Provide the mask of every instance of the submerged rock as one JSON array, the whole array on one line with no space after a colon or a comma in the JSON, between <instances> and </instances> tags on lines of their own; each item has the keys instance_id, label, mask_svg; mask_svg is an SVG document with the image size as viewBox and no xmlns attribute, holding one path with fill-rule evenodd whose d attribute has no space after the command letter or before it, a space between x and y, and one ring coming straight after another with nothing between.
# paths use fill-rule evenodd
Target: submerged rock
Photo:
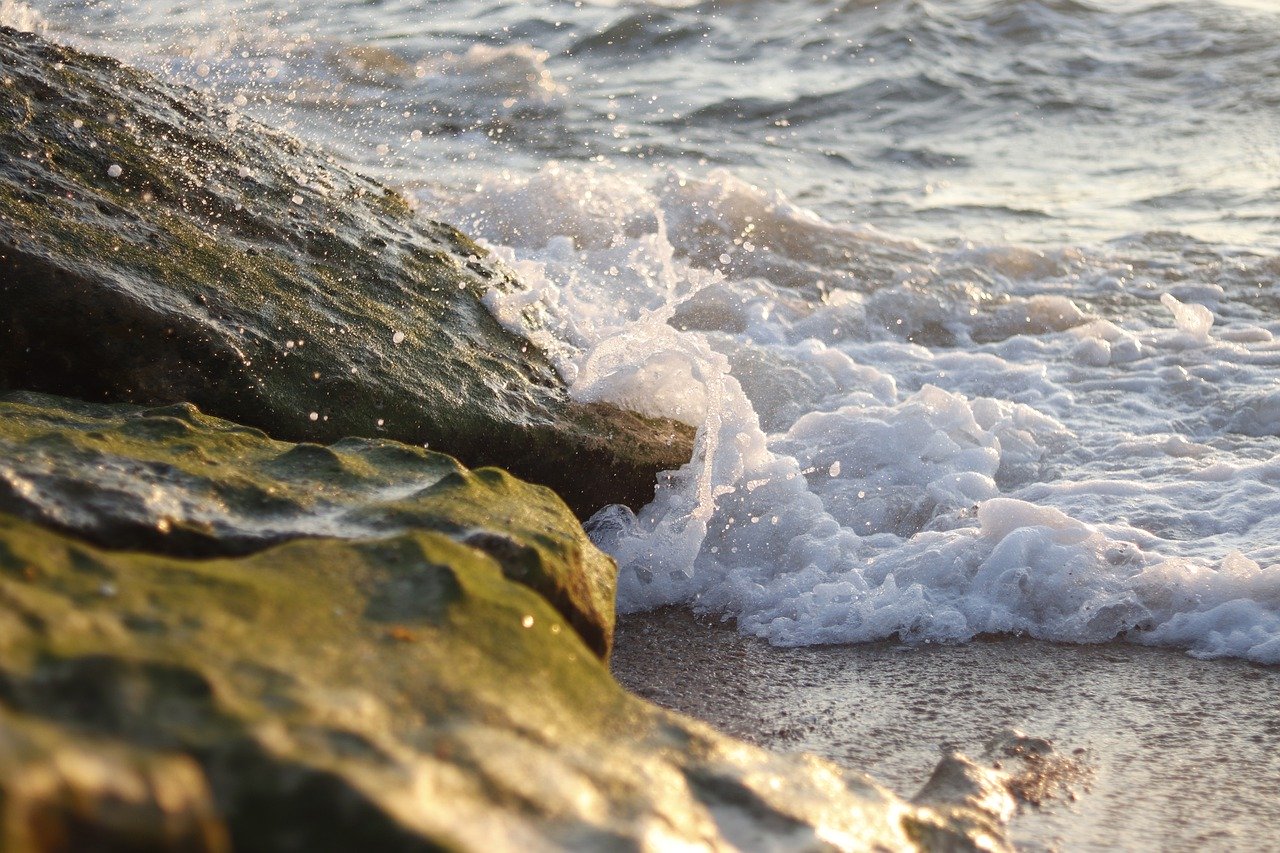
<instances>
[{"instance_id":1,"label":"submerged rock","mask_svg":"<svg viewBox=\"0 0 1280 853\"><path fill-rule=\"evenodd\" d=\"M90 837L122 849L376 850L609 848L796 849L992 849L1003 843L967 822L965 809L907 804L863 777L810 757L779 757L720 735L700 724L650 706L624 692L542 597L508 579L490 555L438 533L405 534L378 541L298 540L245 557L195 560L99 550L7 515L0 519L0 833L35 849L58 849L63 840Z\"/></svg>"},{"instance_id":2,"label":"submerged rock","mask_svg":"<svg viewBox=\"0 0 1280 853\"><path fill-rule=\"evenodd\" d=\"M613 633L616 565L589 541L571 512L550 489L527 484L498 469L467 470L448 456L386 440L345 439L330 446L276 442L261 432L204 415L188 403L155 409L85 403L26 392L0 395L0 510L83 537L102 546L189 556L240 555L294 538L326 536L356 539L412 530L438 531L492 556L507 576L535 590L554 605L597 654L607 658Z\"/></svg>"},{"instance_id":3,"label":"submerged rock","mask_svg":"<svg viewBox=\"0 0 1280 853\"><path fill-rule=\"evenodd\" d=\"M463 233L414 214L399 195L346 169L321 153L190 91L115 63L0 27L0 387L38 390L89 399L158 405L184 401L283 439L330 442L348 435L385 437L442 448L470 465L493 464L556 489L580 516L613 502L638 506L651 500L656 473L680 467L691 455L692 430L674 422L649 420L607 405L575 403L544 354L498 325L480 301L489 289L520 286Z\"/></svg>"}]
</instances>

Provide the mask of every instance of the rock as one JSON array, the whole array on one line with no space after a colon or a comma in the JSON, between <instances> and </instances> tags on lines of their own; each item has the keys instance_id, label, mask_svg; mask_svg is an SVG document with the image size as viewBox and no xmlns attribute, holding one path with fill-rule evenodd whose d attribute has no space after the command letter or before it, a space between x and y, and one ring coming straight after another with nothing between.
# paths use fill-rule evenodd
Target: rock
<instances>
[{"instance_id":1,"label":"rock","mask_svg":"<svg viewBox=\"0 0 1280 853\"><path fill-rule=\"evenodd\" d=\"M128 748L110 741L86 737L28 716L0 713L0 849L12 851L57 851L84 850L107 851L172 850L213 853L230 850L229 840L199 765L188 756L175 754L157 755L142 747Z\"/></svg>"},{"instance_id":2,"label":"rock","mask_svg":"<svg viewBox=\"0 0 1280 853\"><path fill-rule=\"evenodd\" d=\"M507 578L490 555L436 532L411 533L377 541L297 540L244 557L199 560L103 550L0 514L0 784L4 838L22 837L40 812L40 833L29 848L50 851L63 838L146 839L152 850L215 849L226 839L239 850L617 849L629 848L914 850L920 840L944 849L1000 849L1002 840L966 827L964 807L935 808L904 802L862 776L807 756L774 756L631 697L614 682L603 664L540 596ZM71 772L82 759L103 773Z\"/></svg>"},{"instance_id":3,"label":"rock","mask_svg":"<svg viewBox=\"0 0 1280 853\"><path fill-rule=\"evenodd\" d=\"M916 804L926 806L949 817L949 823L942 825L944 834L939 837L937 825L913 827L914 836L928 848L949 849L949 840L954 834L956 825L964 827L963 836L999 840L1003 830L1016 811L1016 802L1009 789L1007 776L996 770L985 767L954 751L946 751L926 783L913 799Z\"/></svg>"},{"instance_id":4,"label":"rock","mask_svg":"<svg viewBox=\"0 0 1280 853\"><path fill-rule=\"evenodd\" d=\"M352 434L442 448L471 466L493 464L556 489L582 518L609 502L639 506L651 500L657 473L681 466L691 455L692 429L674 422L649 420L607 405L574 403L546 356L498 325L481 302L487 290L521 286L461 232L414 214L401 196L336 164L331 158L194 93L104 59L0 27L0 387L43 391L92 400L158 405L189 401L214 414L265 430L276 438L327 443Z\"/></svg>"},{"instance_id":5,"label":"rock","mask_svg":"<svg viewBox=\"0 0 1280 853\"><path fill-rule=\"evenodd\" d=\"M591 543L568 508L550 489L527 484L496 468L469 471L448 456L382 439L345 439L330 446L277 442L258 431L203 415L190 403L149 410L125 405L90 404L26 392L0 395L0 509L105 546L185 556L242 555L300 537L366 538L411 530L435 530L490 555L510 578L530 587L550 601L596 653L607 659L613 634L617 566Z\"/></svg>"}]
</instances>

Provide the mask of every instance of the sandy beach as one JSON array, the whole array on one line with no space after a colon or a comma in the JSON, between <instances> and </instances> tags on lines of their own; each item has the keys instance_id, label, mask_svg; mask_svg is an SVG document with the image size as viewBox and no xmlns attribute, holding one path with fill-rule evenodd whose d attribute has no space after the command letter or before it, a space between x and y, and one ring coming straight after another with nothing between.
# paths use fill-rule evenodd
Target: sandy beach
<instances>
[{"instance_id":1,"label":"sandy beach","mask_svg":"<svg viewBox=\"0 0 1280 853\"><path fill-rule=\"evenodd\" d=\"M807 751L865 771L906 797L922 785L946 746L978 759L989 740L1010 727L1052 741L1058 754L1080 760L1085 770L1066 792L1038 807L1023 805L1012 825L1014 842L1026 850L1280 850L1280 704L1280 669L1230 660L1200 661L1177 651L1124 644L1064 645L1021 639L982 640L959 646L910 646L894 643L786 649L737 635L731 627L670 609L625 619L620 626L612 664L617 678L641 696L773 749Z\"/></svg>"}]
</instances>

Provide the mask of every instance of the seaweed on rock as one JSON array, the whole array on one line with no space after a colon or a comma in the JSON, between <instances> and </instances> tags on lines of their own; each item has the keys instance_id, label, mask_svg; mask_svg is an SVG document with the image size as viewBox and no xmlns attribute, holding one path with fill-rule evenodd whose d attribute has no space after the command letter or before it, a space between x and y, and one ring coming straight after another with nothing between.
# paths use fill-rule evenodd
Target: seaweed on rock
<instances>
[{"instance_id":1,"label":"seaweed on rock","mask_svg":"<svg viewBox=\"0 0 1280 853\"><path fill-rule=\"evenodd\" d=\"M258 431L204 415L189 404L154 409L86 403L27 392L0 395L0 509L113 549L134 549L181 556L242 555L300 537L366 538L413 530L436 531L491 555L508 576L532 588L553 603L596 653L607 658L613 633L616 565L590 542L566 506L550 489L525 483L498 469L468 470L446 455L381 439L345 439L330 446L277 442Z\"/></svg>"},{"instance_id":2,"label":"seaweed on rock","mask_svg":"<svg viewBox=\"0 0 1280 853\"><path fill-rule=\"evenodd\" d=\"M13 849L57 850L64 840L92 837L113 849L378 850L698 847L747 850L766 842L793 849L1004 849L995 821L964 805L905 803L867 779L811 757L772 755L631 697L542 597L507 578L492 556L438 533L408 533L379 541L297 540L245 557L198 560L101 550L0 514L0 816L0 837Z\"/></svg>"}]
</instances>

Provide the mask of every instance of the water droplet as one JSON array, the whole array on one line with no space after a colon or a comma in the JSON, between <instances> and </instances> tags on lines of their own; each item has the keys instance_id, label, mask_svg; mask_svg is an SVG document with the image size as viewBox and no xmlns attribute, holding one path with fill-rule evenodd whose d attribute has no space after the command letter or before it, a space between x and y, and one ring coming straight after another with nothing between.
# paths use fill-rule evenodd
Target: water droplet
<instances>
[{"instance_id":1,"label":"water droplet","mask_svg":"<svg viewBox=\"0 0 1280 853\"><path fill-rule=\"evenodd\" d=\"M119 178L122 174L122 167L117 164L112 164L107 168L107 173L110 178Z\"/></svg>"}]
</instances>

